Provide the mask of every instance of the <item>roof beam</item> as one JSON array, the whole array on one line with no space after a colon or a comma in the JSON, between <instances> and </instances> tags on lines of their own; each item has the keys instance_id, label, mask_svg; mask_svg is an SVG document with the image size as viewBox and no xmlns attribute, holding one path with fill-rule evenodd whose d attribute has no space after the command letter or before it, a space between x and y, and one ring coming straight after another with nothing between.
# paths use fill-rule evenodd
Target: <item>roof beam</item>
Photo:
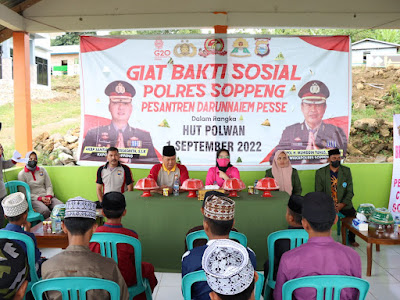
<instances>
[{"instance_id":1,"label":"roof beam","mask_svg":"<svg viewBox=\"0 0 400 300\"><path fill-rule=\"evenodd\" d=\"M24 17L15 12L11 9L2 4L0 4L0 25L2 25L14 31L25 31L25 26Z\"/></svg>"},{"instance_id":2,"label":"roof beam","mask_svg":"<svg viewBox=\"0 0 400 300\"><path fill-rule=\"evenodd\" d=\"M10 29L6 28L0 31L0 43L1 43L6 40L12 37L13 33L14 32Z\"/></svg>"}]
</instances>

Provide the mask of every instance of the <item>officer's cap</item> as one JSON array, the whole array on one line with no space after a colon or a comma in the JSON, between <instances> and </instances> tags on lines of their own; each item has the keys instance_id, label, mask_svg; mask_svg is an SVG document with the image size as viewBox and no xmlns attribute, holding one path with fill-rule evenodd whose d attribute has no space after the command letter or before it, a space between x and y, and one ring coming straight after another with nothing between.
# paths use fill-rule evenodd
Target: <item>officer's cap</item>
<instances>
[{"instance_id":1,"label":"officer's cap","mask_svg":"<svg viewBox=\"0 0 400 300\"><path fill-rule=\"evenodd\" d=\"M129 103L132 101L132 97L134 97L136 92L134 87L130 84L128 82L122 81L113 81L107 86L105 90L105 94L110 97L110 101L116 103L122 102L125 103Z\"/></svg>"},{"instance_id":2,"label":"officer's cap","mask_svg":"<svg viewBox=\"0 0 400 300\"><path fill-rule=\"evenodd\" d=\"M306 83L300 90L298 94L299 97L301 98L303 103L312 104L324 104L329 96L330 95L328 87L322 82L317 80L313 80Z\"/></svg>"}]
</instances>

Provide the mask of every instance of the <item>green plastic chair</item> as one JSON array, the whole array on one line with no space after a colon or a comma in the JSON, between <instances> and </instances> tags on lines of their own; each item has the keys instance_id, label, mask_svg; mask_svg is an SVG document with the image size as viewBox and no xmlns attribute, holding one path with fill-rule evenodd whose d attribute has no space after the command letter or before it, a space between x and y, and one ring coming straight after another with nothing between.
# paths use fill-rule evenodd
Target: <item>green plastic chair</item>
<instances>
[{"instance_id":1,"label":"green plastic chair","mask_svg":"<svg viewBox=\"0 0 400 300\"><path fill-rule=\"evenodd\" d=\"M198 271L192 272L185 275L182 279L182 291L184 300L190 300L192 299L191 294L191 288L193 284L197 282L206 281L206 275L203 269ZM260 299L264 281L264 276L261 272L257 272L258 276L258 279L255 285L255 300L259 300Z\"/></svg>"},{"instance_id":2,"label":"green plastic chair","mask_svg":"<svg viewBox=\"0 0 400 300\"><path fill-rule=\"evenodd\" d=\"M94 242L100 244L100 255L114 259L118 264L117 248L117 244L127 244L131 245L134 249L135 262L136 276L137 282L135 286L128 287L129 295L130 299L144 292L145 292L147 300L152 300L152 293L150 285L148 279L142 277L142 270L141 266L142 258L142 249L141 244L139 240L130 236L114 233L94 233L92 237L90 242Z\"/></svg>"},{"instance_id":3,"label":"green plastic chair","mask_svg":"<svg viewBox=\"0 0 400 300\"><path fill-rule=\"evenodd\" d=\"M36 224L44 220L44 219L43 215L39 213L34 211L32 206L31 199L31 195L30 188L28 184L22 181L14 180L15 181L10 181L6 183L5 184L6 189L8 189L10 194L14 193L19 191L17 187L21 186L25 188L25 191L26 199L28 203L28 215L27 220L32 223L32 225Z\"/></svg>"},{"instance_id":4,"label":"green plastic chair","mask_svg":"<svg viewBox=\"0 0 400 300\"><path fill-rule=\"evenodd\" d=\"M309 276L295 279L288 281L283 285L282 290L283 300L292 300L292 295L293 291L299 288L308 287L315 288L317 291L317 296L316 300L340 300L340 293L343 288L355 288L359 290L359 300L363 300L366 298L370 285L368 281L355 277L350 276L334 275L320 275L318 276Z\"/></svg>"},{"instance_id":5,"label":"green plastic chair","mask_svg":"<svg viewBox=\"0 0 400 300\"><path fill-rule=\"evenodd\" d=\"M186 237L186 241L187 247L189 251L193 249L193 244L195 240L200 239L204 239L208 240L208 236L206 234L204 230L200 230L188 234ZM230 231L229 238L232 239L239 241L239 243L245 247L247 247L247 237L242 233L237 232L233 231Z\"/></svg>"},{"instance_id":6,"label":"green plastic chair","mask_svg":"<svg viewBox=\"0 0 400 300\"><path fill-rule=\"evenodd\" d=\"M275 242L280 239L290 239L290 249L295 248L307 242L309 237L308 233L303 229L286 229L288 230L283 230L275 232L270 234L267 239L268 253L269 265L268 276L268 280L265 285L264 294L264 299L269 299L270 294L271 290L275 288L276 281L273 279L274 265L274 258Z\"/></svg>"},{"instance_id":7,"label":"green plastic chair","mask_svg":"<svg viewBox=\"0 0 400 300\"><path fill-rule=\"evenodd\" d=\"M0 230L0 238L6 238L6 239L22 241L26 246L27 255L30 275L30 281L27 288L26 293L30 291L33 284L39 281L40 279L36 271L35 254L35 247L34 242L31 237L25 234L17 232L5 230L3 229L4 230Z\"/></svg>"},{"instance_id":8,"label":"green plastic chair","mask_svg":"<svg viewBox=\"0 0 400 300\"><path fill-rule=\"evenodd\" d=\"M120 300L120 287L116 282L108 280L98 278L86 277L62 277L58 278L54 278L43 280L34 284L32 287L32 294L36 300L40 300L45 299L42 294L47 291L57 291L61 292L63 300L86 300L86 292L90 290L105 290L109 292L111 297L109 298L112 300Z\"/></svg>"}]
</instances>

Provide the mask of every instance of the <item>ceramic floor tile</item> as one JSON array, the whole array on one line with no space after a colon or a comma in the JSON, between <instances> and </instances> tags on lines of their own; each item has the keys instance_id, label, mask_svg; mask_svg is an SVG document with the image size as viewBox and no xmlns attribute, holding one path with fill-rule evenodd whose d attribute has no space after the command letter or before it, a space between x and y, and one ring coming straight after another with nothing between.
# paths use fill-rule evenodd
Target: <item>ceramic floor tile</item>
<instances>
[{"instance_id":1,"label":"ceramic floor tile","mask_svg":"<svg viewBox=\"0 0 400 300\"><path fill-rule=\"evenodd\" d=\"M387 253L382 253L384 252L380 253L373 253L372 257L374 262L375 262L384 268L400 268L400 255L396 253L395 254L391 252Z\"/></svg>"},{"instance_id":2,"label":"ceramic floor tile","mask_svg":"<svg viewBox=\"0 0 400 300\"><path fill-rule=\"evenodd\" d=\"M375 300L378 298L376 298L370 293L368 293L365 299L366 300Z\"/></svg>"},{"instance_id":3,"label":"ceramic floor tile","mask_svg":"<svg viewBox=\"0 0 400 300\"><path fill-rule=\"evenodd\" d=\"M391 274L385 270L383 269L377 268L377 270L376 271L372 270L372 276L366 276L366 270L362 269L362 278L366 280L371 284L383 284L385 283L396 284L400 282Z\"/></svg>"},{"instance_id":4,"label":"ceramic floor tile","mask_svg":"<svg viewBox=\"0 0 400 300\"><path fill-rule=\"evenodd\" d=\"M165 287L160 287L156 296L154 299L155 300L182 300L183 298L180 286L179 287L163 286Z\"/></svg>"},{"instance_id":5,"label":"ceramic floor tile","mask_svg":"<svg viewBox=\"0 0 400 300\"><path fill-rule=\"evenodd\" d=\"M371 277L374 276L386 276L387 274L386 270L376 263L374 261L372 264ZM364 263L362 260L362 275L363 277L366 276L367 266L367 262L365 261Z\"/></svg>"},{"instance_id":6,"label":"ceramic floor tile","mask_svg":"<svg viewBox=\"0 0 400 300\"><path fill-rule=\"evenodd\" d=\"M400 282L400 268L390 268L388 269L385 270Z\"/></svg>"},{"instance_id":7,"label":"ceramic floor tile","mask_svg":"<svg viewBox=\"0 0 400 300\"><path fill-rule=\"evenodd\" d=\"M163 276L161 281L160 288L163 287L179 287L180 290L181 286L181 274L179 273L163 273Z\"/></svg>"},{"instance_id":8,"label":"ceramic floor tile","mask_svg":"<svg viewBox=\"0 0 400 300\"><path fill-rule=\"evenodd\" d=\"M377 299L382 300L391 300L400 299L400 284L391 284L387 283L385 284L372 284L371 283L369 292Z\"/></svg>"}]
</instances>

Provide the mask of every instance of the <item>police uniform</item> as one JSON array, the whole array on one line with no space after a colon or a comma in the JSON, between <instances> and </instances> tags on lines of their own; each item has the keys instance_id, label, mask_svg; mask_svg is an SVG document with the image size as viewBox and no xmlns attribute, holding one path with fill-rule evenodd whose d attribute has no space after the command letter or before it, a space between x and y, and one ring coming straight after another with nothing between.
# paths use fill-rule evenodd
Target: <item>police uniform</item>
<instances>
[{"instance_id":1,"label":"police uniform","mask_svg":"<svg viewBox=\"0 0 400 300\"><path fill-rule=\"evenodd\" d=\"M103 184L103 195L109 192L119 192L123 193L127 190L127 186L133 183L133 179L131 171L129 167L119 162L117 167L113 168L108 167L109 163L107 162L106 164L98 168L97 173L96 184Z\"/></svg>"},{"instance_id":2,"label":"police uniform","mask_svg":"<svg viewBox=\"0 0 400 300\"><path fill-rule=\"evenodd\" d=\"M313 132L315 142L314 143L317 148L322 149L327 149L338 148L343 150L343 155L345 155L347 148L347 139L346 135L342 129L334 125L325 123L322 121L318 129ZM278 150L306 150L309 143L309 138L310 130L304 120L304 122L291 125L285 128L283 132L278 146L275 148L275 152ZM314 80L305 84L300 90L298 96L301 98L303 103L312 104L324 104L329 96L329 91L326 85L320 81ZM291 164L299 164L305 161L301 159L297 160L291 158ZM320 163L321 159L312 159L306 161L309 163ZM273 162L273 155L270 161Z\"/></svg>"},{"instance_id":3,"label":"police uniform","mask_svg":"<svg viewBox=\"0 0 400 300\"><path fill-rule=\"evenodd\" d=\"M121 158L126 158L128 163L136 163L153 164L159 162L152 140L150 133L144 130L132 127L127 123L125 128L119 130L112 122L111 124L90 129L87 133L83 143L81 155L81 160L96 161L103 161L106 154L105 150L90 149L90 147L102 147L106 148L113 147L117 147L118 141L121 133L122 133L124 148L118 146ZM124 81L114 81L107 86L105 90L105 94L110 97L110 102L121 102L130 103L136 92L132 85ZM137 151L127 154L122 152L129 152L130 148L135 148Z\"/></svg>"}]
</instances>

